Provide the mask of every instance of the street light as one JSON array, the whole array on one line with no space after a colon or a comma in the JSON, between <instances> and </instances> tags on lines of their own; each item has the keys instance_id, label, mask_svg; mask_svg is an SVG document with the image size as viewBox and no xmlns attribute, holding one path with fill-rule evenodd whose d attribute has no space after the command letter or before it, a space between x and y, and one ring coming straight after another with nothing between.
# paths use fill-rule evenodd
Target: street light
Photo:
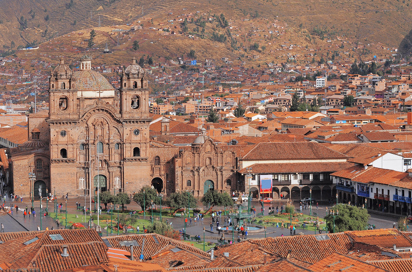
<instances>
[{"instance_id":1,"label":"street light","mask_svg":"<svg viewBox=\"0 0 412 272\"><path fill-rule=\"evenodd\" d=\"M309 199L310 203L310 214L308 215L312 216L312 188L310 188L310 201Z\"/></svg>"},{"instance_id":2,"label":"street light","mask_svg":"<svg viewBox=\"0 0 412 272\"><path fill-rule=\"evenodd\" d=\"M335 233L335 216L339 215L338 214L338 210L336 210L336 213L334 210L330 210L330 213L333 217L333 233Z\"/></svg>"},{"instance_id":3,"label":"street light","mask_svg":"<svg viewBox=\"0 0 412 272\"><path fill-rule=\"evenodd\" d=\"M248 212L250 215L251 205L251 197L250 193L251 179L252 176L251 175L252 168L250 167L246 168L246 169L248 173L249 186L248 199ZM238 197L240 197L239 195Z\"/></svg>"},{"instance_id":4,"label":"street light","mask_svg":"<svg viewBox=\"0 0 412 272\"><path fill-rule=\"evenodd\" d=\"M32 208L34 208L34 181L36 180L36 176L34 172L29 172L29 177L30 181L31 185L30 183L31 194Z\"/></svg>"},{"instance_id":5,"label":"street light","mask_svg":"<svg viewBox=\"0 0 412 272\"><path fill-rule=\"evenodd\" d=\"M153 225L153 200L151 200L151 222Z\"/></svg>"},{"instance_id":6,"label":"street light","mask_svg":"<svg viewBox=\"0 0 412 272\"><path fill-rule=\"evenodd\" d=\"M119 235L120 222L119 221L119 212L120 206L118 203L118 220L117 218L118 225L117 230L118 228L117 235Z\"/></svg>"},{"instance_id":7,"label":"street light","mask_svg":"<svg viewBox=\"0 0 412 272\"><path fill-rule=\"evenodd\" d=\"M43 217L42 210L42 196L40 192L41 190L41 188L39 188L40 198L40 215L39 213L40 217L40 230L42 230L42 215Z\"/></svg>"},{"instance_id":8,"label":"street light","mask_svg":"<svg viewBox=\"0 0 412 272\"><path fill-rule=\"evenodd\" d=\"M336 193L336 205L338 205L338 193Z\"/></svg>"},{"instance_id":9,"label":"street light","mask_svg":"<svg viewBox=\"0 0 412 272\"><path fill-rule=\"evenodd\" d=\"M205 228L203 228L203 251L205 251Z\"/></svg>"},{"instance_id":10,"label":"street light","mask_svg":"<svg viewBox=\"0 0 412 272\"><path fill-rule=\"evenodd\" d=\"M162 196L160 193L159 198L160 196L160 220L162 223Z\"/></svg>"},{"instance_id":11,"label":"street light","mask_svg":"<svg viewBox=\"0 0 412 272\"><path fill-rule=\"evenodd\" d=\"M111 234L113 234L113 227L112 223L113 219L112 220L113 214L113 210L114 206L112 203L111 206L112 207L111 210Z\"/></svg>"},{"instance_id":12,"label":"street light","mask_svg":"<svg viewBox=\"0 0 412 272\"><path fill-rule=\"evenodd\" d=\"M367 209L367 198L365 198L365 209Z\"/></svg>"},{"instance_id":13,"label":"street light","mask_svg":"<svg viewBox=\"0 0 412 272\"><path fill-rule=\"evenodd\" d=\"M146 192L144 188L144 220L145 218L146 213L145 210L145 206Z\"/></svg>"},{"instance_id":14,"label":"street light","mask_svg":"<svg viewBox=\"0 0 412 272\"><path fill-rule=\"evenodd\" d=\"M65 229L67 229L67 199L66 197L65 204L65 212L66 216L65 217Z\"/></svg>"},{"instance_id":15,"label":"street light","mask_svg":"<svg viewBox=\"0 0 412 272\"><path fill-rule=\"evenodd\" d=\"M48 190L46 187L46 200L47 198L46 207L46 212L48 215L48 205L49 199Z\"/></svg>"},{"instance_id":16,"label":"street light","mask_svg":"<svg viewBox=\"0 0 412 272\"><path fill-rule=\"evenodd\" d=\"M57 214L58 210L57 205L57 200L55 188L54 189L54 199L56 212L55 213L55 220L57 220Z\"/></svg>"}]
</instances>

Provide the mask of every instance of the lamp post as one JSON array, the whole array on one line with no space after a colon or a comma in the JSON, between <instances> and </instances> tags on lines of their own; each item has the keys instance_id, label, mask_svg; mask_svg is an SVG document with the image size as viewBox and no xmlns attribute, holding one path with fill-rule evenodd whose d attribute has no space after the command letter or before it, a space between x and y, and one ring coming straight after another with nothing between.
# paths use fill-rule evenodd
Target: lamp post
<instances>
[{"instance_id":1,"label":"lamp post","mask_svg":"<svg viewBox=\"0 0 412 272\"><path fill-rule=\"evenodd\" d=\"M251 175L252 168L250 167L246 168L246 169L248 173L249 188L248 197L248 212L250 215L251 206L251 202L250 187ZM241 197L240 195L237 197Z\"/></svg>"},{"instance_id":2,"label":"lamp post","mask_svg":"<svg viewBox=\"0 0 412 272\"><path fill-rule=\"evenodd\" d=\"M65 215L66 213L65 220L65 229L67 229L67 199L66 197L65 204L65 212L66 210Z\"/></svg>"},{"instance_id":3,"label":"lamp post","mask_svg":"<svg viewBox=\"0 0 412 272\"><path fill-rule=\"evenodd\" d=\"M153 200L151 200L151 222L153 225Z\"/></svg>"},{"instance_id":4,"label":"lamp post","mask_svg":"<svg viewBox=\"0 0 412 272\"><path fill-rule=\"evenodd\" d=\"M40 230L42 230L42 217L43 216L42 209L42 197L41 192L40 194L41 189L39 189L40 197L40 215L39 213L40 217Z\"/></svg>"},{"instance_id":5,"label":"lamp post","mask_svg":"<svg viewBox=\"0 0 412 272\"><path fill-rule=\"evenodd\" d=\"M29 175L29 179L31 184L30 188L31 192L31 196L32 208L34 208L34 181L36 180L36 176L34 172L30 172Z\"/></svg>"},{"instance_id":6,"label":"lamp post","mask_svg":"<svg viewBox=\"0 0 412 272\"><path fill-rule=\"evenodd\" d=\"M203 228L203 249L205 252L205 228Z\"/></svg>"},{"instance_id":7,"label":"lamp post","mask_svg":"<svg viewBox=\"0 0 412 272\"><path fill-rule=\"evenodd\" d=\"M94 197L93 195L94 203L94 211L96 211L96 192L97 188L95 186L94 189Z\"/></svg>"},{"instance_id":8,"label":"lamp post","mask_svg":"<svg viewBox=\"0 0 412 272\"><path fill-rule=\"evenodd\" d=\"M312 216L312 188L310 188L310 201L309 199L310 203L310 211L309 215Z\"/></svg>"},{"instance_id":9,"label":"lamp post","mask_svg":"<svg viewBox=\"0 0 412 272\"><path fill-rule=\"evenodd\" d=\"M336 193L336 205L338 205L338 193Z\"/></svg>"},{"instance_id":10,"label":"lamp post","mask_svg":"<svg viewBox=\"0 0 412 272\"><path fill-rule=\"evenodd\" d=\"M119 213L120 205L118 205L118 220L117 218L118 225L118 227L117 230L118 228L117 235L119 235L119 226L120 228L119 219Z\"/></svg>"},{"instance_id":11,"label":"lamp post","mask_svg":"<svg viewBox=\"0 0 412 272\"><path fill-rule=\"evenodd\" d=\"M113 216L113 210L114 206L112 203L111 207L112 205L111 212L111 234L113 234L113 227L112 223L113 219L112 220Z\"/></svg>"},{"instance_id":12,"label":"lamp post","mask_svg":"<svg viewBox=\"0 0 412 272\"><path fill-rule=\"evenodd\" d=\"M160 221L162 221L162 196L160 193Z\"/></svg>"},{"instance_id":13,"label":"lamp post","mask_svg":"<svg viewBox=\"0 0 412 272\"><path fill-rule=\"evenodd\" d=\"M367 209L367 198L365 198L365 209Z\"/></svg>"},{"instance_id":14,"label":"lamp post","mask_svg":"<svg viewBox=\"0 0 412 272\"><path fill-rule=\"evenodd\" d=\"M265 239L266 237L266 226L264 227L265 231Z\"/></svg>"},{"instance_id":15,"label":"lamp post","mask_svg":"<svg viewBox=\"0 0 412 272\"><path fill-rule=\"evenodd\" d=\"M46 200L47 198L46 207L46 212L48 215L48 205L49 199L48 190L46 187L46 198L47 196Z\"/></svg>"},{"instance_id":16,"label":"lamp post","mask_svg":"<svg viewBox=\"0 0 412 272\"><path fill-rule=\"evenodd\" d=\"M144 188L144 220L145 218L146 213L145 210L145 206L146 192Z\"/></svg>"},{"instance_id":17,"label":"lamp post","mask_svg":"<svg viewBox=\"0 0 412 272\"><path fill-rule=\"evenodd\" d=\"M232 223L232 242L234 245L234 226Z\"/></svg>"},{"instance_id":18,"label":"lamp post","mask_svg":"<svg viewBox=\"0 0 412 272\"><path fill-rule=\"evenodd\" d=\"M57 220L57 214L58 210L57 205L57 201L56 192L54 188L54 199L56 211L55 216L55 220Z\"/></svg>"}]
</instances>

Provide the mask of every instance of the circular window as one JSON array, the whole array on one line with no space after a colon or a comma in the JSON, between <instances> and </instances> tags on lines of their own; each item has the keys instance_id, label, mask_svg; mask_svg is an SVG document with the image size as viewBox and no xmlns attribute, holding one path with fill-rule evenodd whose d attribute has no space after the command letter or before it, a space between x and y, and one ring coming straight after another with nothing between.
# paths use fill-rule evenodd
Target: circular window
<instances>
[{"instance_id":1,"label":"circular window","mask_svg":"<svg viewBox=\"0 0 412 272\"><path fill-rule=\"evenodd\" d=\"M139 129L135 129L134 132L134 133L136 136L140 134L140 130Z\"/></svg>"},{"instance_id":2,"label":"circular window","mask_svg":"<svg viewBox=\"0 0 412 272\"><path fill-rule=\"evenodd\" d=\"M60 133L61 136L64 137L66 136L66 131L64 130L63 129Z\"/></svg>"}]
</instances>

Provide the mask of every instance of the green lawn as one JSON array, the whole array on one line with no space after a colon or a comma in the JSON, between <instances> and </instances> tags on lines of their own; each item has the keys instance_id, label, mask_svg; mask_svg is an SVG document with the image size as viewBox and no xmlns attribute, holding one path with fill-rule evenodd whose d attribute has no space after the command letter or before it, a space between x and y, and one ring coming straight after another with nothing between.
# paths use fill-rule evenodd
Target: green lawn
<instances>
[{"instance_id":1,"label":"green lawn","mask_svg":"<svg viewBox=\"0 0 412 272\"><path fill-rule=\"evenodd\" d=\"M187 241L181 240L181 241L189 244L199 249L203 250L203 242L199 243L194 241ZM205 245L205 251L209 251L208 250L215 247L215 244L210 245L209 246L207 242Z\"/></svg>"},{"instance_id":2,"label":"green lawn","mask_svg":"<svg viewBox=\"0 0 412 272\"><path fill-rule=\"evenodd\" d=\"M303 223L305 223L305 230L315 231L315 227L313 223L318 220L321 222L319 225L322 230L326 225L326 224L323 218L313 216L305 215L303 214L298 216L292 217L292 225L296 226L297 229L303 229ZM283 215L276 215L266 216L259 218L258 218L256 223L259 225L265 226L276 227L276 225L280 228L283 222L285 228L286 227L291 223L290 222L290 217L289 215L285 215L281 214Z\"/></svg>"}]
</instances>

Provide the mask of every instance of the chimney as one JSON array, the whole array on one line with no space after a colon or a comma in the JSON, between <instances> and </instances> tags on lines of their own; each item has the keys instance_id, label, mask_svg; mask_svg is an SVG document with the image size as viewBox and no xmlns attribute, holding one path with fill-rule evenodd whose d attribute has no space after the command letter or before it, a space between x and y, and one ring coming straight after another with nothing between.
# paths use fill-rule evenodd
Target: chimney
<instances>
[{"instance_id":1,"label":"chimney","mask_svg":"<svg viewBox=\"0 0 412 272\"><path fill-rule=\"evenodd\" d=\"M134 250L133 249L133 245L130 246L131 254L131 258L132 262L134 259L134 255L133 254Z\"/></svg>"},{"instance_id":2,"label":"chimney","mask_svg":"<svg viewBox=\"0 0 412 272\"><path fill-rule=\"evenodd\" d=\"M63 253L60 255L63 257L69 257L68 250L68 249L67 245L63 245Z\"/></svg>"},{"instance_id":3,"label":"chimney","mask_svg":"<svg viewBox=\"0 0 412 272\"><path fill-rule=\"evenodd\" d=\"M393 250L397 251L396 250L396 244L393 245Z\"/></svg>"},{"instance_id":4,"label":"chimney","mask_svg":"<svg viewBox=\"0 0 412 272\"><path fill-rule=\"evenodd\" d=\"M161 121L161 134L164 135L168 135L169 133L170 124L168 119L164 118Z\"/></svg>"},{"instance_id":5,"label":"chimney","mask_svg":"<svg viewBox=\"0 0 412 272\"><path fill-rule=\"evenodd\" d=\"M214 249L212 249L211 252L211 260L214 260Z\"/></svg>"},{"instance_id":6,"label":"chimney","mask_svg":"<svg viewBox=\"0 0 412 272\"><path fill-rule=\"evenodd\" d=\"M291 255L291 250L289 250L287 255L286 257L287 261L290 257Z\"/></svg>"}]
</instances>

